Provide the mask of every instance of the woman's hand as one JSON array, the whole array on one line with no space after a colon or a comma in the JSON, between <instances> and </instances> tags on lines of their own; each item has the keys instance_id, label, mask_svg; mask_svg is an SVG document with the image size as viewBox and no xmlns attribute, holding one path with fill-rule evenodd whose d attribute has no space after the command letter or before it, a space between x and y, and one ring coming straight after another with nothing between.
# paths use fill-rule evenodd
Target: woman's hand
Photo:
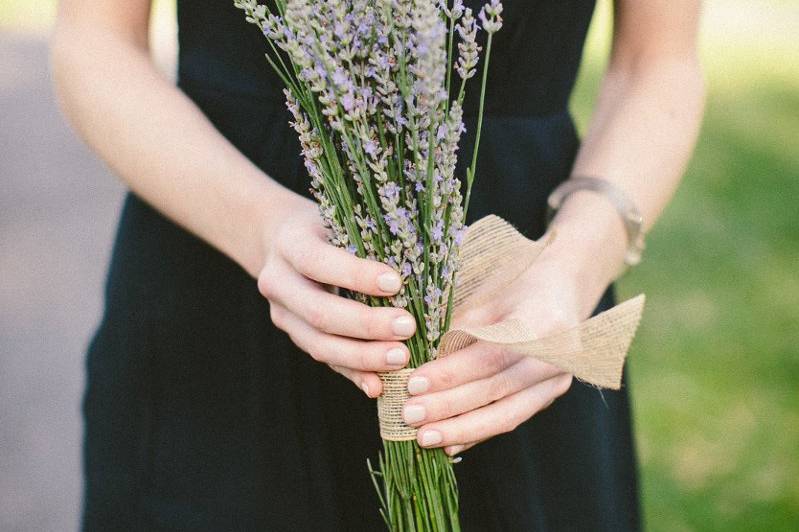
<instances>
[{"instance_id":1,"label":"woman's hand","mask_svg":"<svg viewBox=\"0 0 799 532\"><path fill-rule=\"evenodd\" d=\"M427 447L444 447L448 454L453 455L489 438L512 430L549 405L568 390L573 377L554 366L492 344L478 342L468 347L426 364L411 374L408 386L411 396L404 408L404 422L419 429L417 438L420 445ZM454 316L452 327L479 326L515 318L527 323L541 336L567 329L580 323L589 316L606 284L589 285L571 260L567 267L563 258L575 252L557 240L551 245L525 273L494 298L480 306Z\"/></svg>"},{"instance_id":2,"label":"woman's hand","mask_svg":"<svg viewBox=\"0 0 799 532\"><path fill-rule=\"evenodd\" d=\"M698 0L636 2L620 0L615 11L612 55L602 82L594 115L572 170L574 175L603 177L625 192L639 208L647 233L675 191L696 142L704 104L705 89L697 50L700 4ZM406 423L419 427L418 442L425 447L443 447L453 455L483 440L512 429L541 410L568 389L572 379L552 366L479 343L423 366L410 375L409 390L414 397L405 406ZM617 212L605 198L587 191L572 194L557 213L558 238L526 274L490 303L454 321L453 326L469 324L483 325L509 318L520 318L544 335L570 326L588 317L605 288L617 276L626 248L626 233Z\"/></svg>"},{"instance_id":3,"label":"woman's hand","mask_svg":"<svg viewBox=\"0 0 799 532\"><path fill-rule=\"evenodd\" d=\"M415 322L411 314L401 308L373 307L333 294L330 287L340 287L375 296L389 296L397 293L401 286L400 276L389 265L359 258L328 243L326 230L321 223L316 204L304 198L295 195L282 210L278 220L270 225L265 236L267 242L264 265L258 276L258 289L269 300L271 319L277 327L288 333L292 341L316 360L327 364L357 385L370 397L377 397L382 391L382 383L375 372L400 369L409 361L409 351L402 341L415 333Z\"/></svg>"}]
</instances>

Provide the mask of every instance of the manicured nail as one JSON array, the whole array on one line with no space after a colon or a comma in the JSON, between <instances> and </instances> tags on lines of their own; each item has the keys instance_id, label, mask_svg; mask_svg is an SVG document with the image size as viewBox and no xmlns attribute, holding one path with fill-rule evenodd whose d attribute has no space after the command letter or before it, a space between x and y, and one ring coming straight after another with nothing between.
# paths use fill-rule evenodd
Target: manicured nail
<instances>
[{"instance_id":1,"label":"manicured nail","mask_svg":"<svg viewBox=\"0 0 799 532\"><path fill-rule=\"evenodd\" d=\"M403 410L403 414L404 420L406 424L412 424L420 422L424 420L426 416L426 410L424 406L420 405L406 405Z\"/></svg>"},{"instance_id":2,"label":"manicured nail","mask_svg":"<svg viewBox=\"0 0 799 532\"><path fill-rule=\"evenodd\" d=\"M433 430L425 431L422 436L421 445L426 447L438 444L442 442L442 436L440 432Z\"/></svg>"},{"instance_id":3,"label":"manicured nail","mask_svg":"<svg viewBox=\"0 0 799 532\"><path fill-rule=\"evenodd\" d=\"M427 378L415 376L410 378L407 385L408 391L411 395L422 394L428 390L430 386L430 382Z\"/></svg>"},{"instance_id":4,"label":"manicured nail","mask_svg":"<svg viewBox=\"0 0 799 532\"><path fill-rule=\"evenodd\" d=\"M370 393L368 384L364 381L361 383L361 387L362 389L368 397L370 397Z\"/></svg>"},{"instance_id":5,"label":"manicured nail","mask_svg":"<svg viewBox=\"0 0 799 532\"><path fill-rule=\"evenodd\" d=\"M392 325L392 329L395 335L402 337L409 337L413 335L415 331L415 323L412 317L407 316L403 316L395 319Z\"/></svg>"},{"instance_id":6,"label":"manicured nail","mask_svg":"<svg viewBox=\"0 0 799 532\"><path fill-rule=\"evenodd\" d=\"M386 361L388 365L405 365L408 358L405 349L396 347L389 350L386 354Z\"/></svg>"},{"instance_id":7,"label":"manicured nail","mask_svg":"<svg viewBox=\"0 0 799 532\"><path fill-rule=\"evenodd\" d=\"M401 280L398 274L391 272L387 272L378 276L377 281L378 287L384 292L394 294L400 289L401 285Z\"/></svg>"}]
</instances>

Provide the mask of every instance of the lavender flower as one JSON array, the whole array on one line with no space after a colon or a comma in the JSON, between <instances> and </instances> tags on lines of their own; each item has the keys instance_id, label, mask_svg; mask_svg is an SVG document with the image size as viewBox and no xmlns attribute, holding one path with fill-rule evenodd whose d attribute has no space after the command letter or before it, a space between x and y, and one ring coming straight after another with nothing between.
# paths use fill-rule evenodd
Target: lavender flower
<instances>
[{"instance_id":1,"label":"lavender flower","mask_svg":"<svg viewBox=\"0 0 799 532\"><path fill-rule=\"evenodd\" d=\"M474 76L476 72L476 68L479 58L479 53L481 49L476 40L477 36L478 28L476 19L472 16L472 9L466 8L462 18L456 27L456 29L462 41L458 43L458 49L459 53L457 61L456 70L460 76L464 81Z\"/></svg>"},{"instance_id":2,"label":"lavender flower","mask_svg":"<svg viewBox=\"0 0 799 532\"><path fill-rule=\"evenodd\" d=\"M260 5L257 0L234 0L234 6L244 11L246 21L258 26L270 46L267 60L286 86L286 100L310 180L310 190L317 203L331 243L361 257L384 262L399 272L404 283L399 293L391 298L375 298L355 293L350 296L371 305L404 307L413 314L418 325L416 335L407 343L411 351L411 366L416 367L436 357L441 336L450 325L451 305L471 187L474 178L481 128L478 120L475 148L466 178L466 197L461 196L462 180L455 175L459 141L464 131L463 116L466 81L476 76L482 50L476 41L481 27L487 36L480 101L480 116L484 106L485 80L493 35L502 27L502 3L498 0L488 0L477 16L459 0L275 0ZM405 530L405 516L418 514L416 505L432 508L456 529L458 510L446 505L458 500L451 475L432 491L419 492L406 477L394 475L390 466L381 476L385 500L401 501L402 511L384 510L391 530ZM420 471L429 466L407 453L400 459L414 461L410 470ZM451 467L444 457L430 477L444 473ZM450 80L455 72L461 79L460 87L451 93Z\"/></svg>"}]
</instances>

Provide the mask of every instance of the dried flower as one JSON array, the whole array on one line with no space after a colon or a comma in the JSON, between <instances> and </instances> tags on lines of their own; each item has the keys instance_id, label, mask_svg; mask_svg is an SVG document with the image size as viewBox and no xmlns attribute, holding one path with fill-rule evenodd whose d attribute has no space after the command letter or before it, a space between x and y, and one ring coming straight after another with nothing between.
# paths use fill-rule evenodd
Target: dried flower
<instances>
[{"instance_id":1,"label":"dried flower","mask_svg":"<svg viewBox=\"0 0 799 532\"><path fill-rule=\"evenodd\" d=\"M404 283L399 293L392 298L374 298L359 294L350 294L366 304L404 307L414 315L419 329L409 343L413 368L435 358L441 336L448 328L452 310L450 305L472 182L474 178L481 127L479 120L471 166L466 176L466 199L461 194L462 182L455 174L458 146L463 130L463 105L466 81L476 75L481 52L477 39L481 26L488 36L480 97L480 116L483 109L487 68L493 35L502 27L500 0L488 0L477 16L459 0L277 0L263 5L254 0L234 0L234 5L245 12L246 21L257 26L270 44L267 59L285 84L286 101L310 179L310 187L332 243L358 256L384 262L399 272ZM457 520L457 497L450 463L442 453L435 454L436 476L445 471L447 480L418 492L417 486L434 476L429 462L418 462L415 453L406 453L381 471L385 500L402 500L403 511L384 510L391 530L405 530L405 517L418 511L434 512L455 527ZM407 468L420 476L413 482L393 468L408 460ZM450 76L455 71L461 79L460 89L450 93ZM386 442L386 453L398 447L409 442Z\"/></svg>"}]
</instances>

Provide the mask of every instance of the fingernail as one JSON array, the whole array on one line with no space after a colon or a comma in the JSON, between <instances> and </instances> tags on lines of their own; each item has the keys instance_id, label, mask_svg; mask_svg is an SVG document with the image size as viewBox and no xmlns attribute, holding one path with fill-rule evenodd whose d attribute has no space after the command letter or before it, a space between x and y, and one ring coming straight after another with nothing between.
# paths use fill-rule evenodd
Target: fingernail
<instances>
[{"instance_id":1,"label":"fingernail","mask_svg":"<svg viewBox=\"0 0 799 532\"><path fill-rule=\"evenodd\" d=\"M424 377L415 376L410 378L407 385L408 391L411 395L421 394L427 391L430 387L430 383L428 379Z\"/></svg>"},{"instance_id":2,"label":"fingernail","mask_svg":"<svg viewBox=\"0 0 799 532\"><path fill-rule=\"evenodd\" d=\"M370 393L368 384L364 381L361 383L361 387L365 394L370 397Z\"/></svg>"},{"instance_id":3,"label":"fingernail","mask_svg":"<svg viewBox=\"0 0 799 532\"><path fill-rule=\"evenodd\" d=\"M404 365L408 359L405 349L396 347L389 350L386 354L386 361L388 365Z\"/></svg>"},{"instance_id":4,"label":"fingernail","mask_svg":"<svg viewBox=\"0 0 799 532\"><path fill-rule=\"evenodd\" d=\"M458 453L462 452L465 446L463 445L456 445L449 447L445 450L447 455L452 456L457 455Z\"/></svg>"},{"instance_id":5,"label":"fingernail","mask_svg":"<svg viewBox=\"0 0 799 532\"><path fill-rule=\"evenodd\" d=\"M434 430L430 430L422 433L421 445L426 447L438 444L442 442L442 436L440 432Z\"/></svg>"},{"instance_id":6,"label":"fingernail","mask_svg":"<svg viewBox=\"0 0 799 532\"><path fill-rule=\"evenodd\" d=\"M396 293L400 289L401 285L401 281L400 276L393 272L387 272L378 276L377 281L378 286L383 292L390 293Z\"/></svg>"},{"instance_id":7,"label":"fingernail","mask_svg":"<svg viewBox=\"0 0 799 532\"><path fill-rule=\"evenodd\" d=\"M392 325L392 329L395 335L402 337L408 337L413 335L415 331L415 324L413 318L406 316L402 316L394 320Z\"/></svg>"},{"instance_id":8,"label":"fingernail","mask_svg":"<svg viewBox=\"0 0 799 532\"><path fill-rule=\"evenodd\" d=\"M426 416L426 410L424 406L420 405L406 405L403 410L403 414L404 420L406 424L412 424L420 422L424 420Z\"/></svg>"}]
</instances>

